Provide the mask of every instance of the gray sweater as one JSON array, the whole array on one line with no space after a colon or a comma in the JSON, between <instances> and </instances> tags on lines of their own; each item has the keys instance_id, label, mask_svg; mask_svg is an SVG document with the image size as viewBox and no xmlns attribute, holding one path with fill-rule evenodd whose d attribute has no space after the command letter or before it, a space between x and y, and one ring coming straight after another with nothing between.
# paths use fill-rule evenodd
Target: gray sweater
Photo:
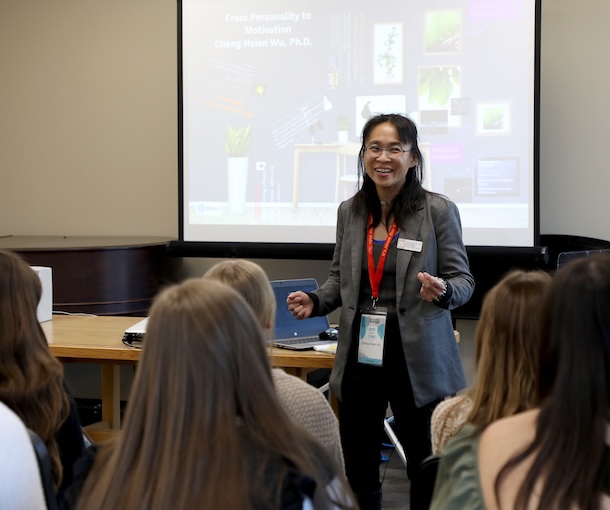
<instances>
[{"instance_id":1,"label":"gray sweater","mask_svg":"<svg viewBox=\"0 0 610 510\"><path fill-rule=\"evenodd\" d=\"M287 374L282 370L277 368L272 371L274 383L280 400L287 413L295 423L310 433L327 451L336 463L337 468L344 474L344 464L339 432L338 421L329 403L320 391L299 378Z\"/></svg>"}]
</instances>

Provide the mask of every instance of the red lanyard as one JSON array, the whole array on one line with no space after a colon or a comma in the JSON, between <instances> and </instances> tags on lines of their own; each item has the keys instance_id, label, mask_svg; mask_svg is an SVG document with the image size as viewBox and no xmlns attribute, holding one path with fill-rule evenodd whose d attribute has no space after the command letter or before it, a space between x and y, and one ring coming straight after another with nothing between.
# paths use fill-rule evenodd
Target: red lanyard
<instances>
[{"instance_id":1,"label":"red lanyard","mask_svg":"<svg viewBox=\"0 0 610 510\"><path fill-rule=\"evenodd\" d=\"M376 268L374 266L373 244L374 228L372 225L372 215L369 215L369 225L367 240L368 268L369 277L372 293L372 305L375 310L379 295L379 289L388 252L391 242L397 231L397 226L395 222L392 225L389 231Z\"/></svg>"}]
</instances>

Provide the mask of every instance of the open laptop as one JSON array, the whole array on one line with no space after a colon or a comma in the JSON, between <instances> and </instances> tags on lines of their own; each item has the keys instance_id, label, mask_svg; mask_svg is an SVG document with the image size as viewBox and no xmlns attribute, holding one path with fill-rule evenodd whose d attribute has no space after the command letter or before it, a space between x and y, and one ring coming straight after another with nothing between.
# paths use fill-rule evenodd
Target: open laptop
<instances>
[{"instance_id":1,"label":"open laptop","mask_svg":"<svg viewBox=\"0 0 610 510\"><path fill-rule=\"evenodd\" d=\"M562 268L568 264L572 261L576 259L600 253L606 253L610 254L610 249L599 249L597 250L586 250L580 251L562 252L558 255L557 268L558 270Z\"/></svg>"},{"instance_id":2,"label":"open laptop","mask_svg":"<svg viewBox=\"0 0 610 510\"><path fill-rule=\"evenodd\" d=\"M275 333L272 344L278 347L297 350L310 349L319 346L336 343L336 339L321 339L320 334L326 331L331 327L327 316L314 317L303 320L297 320L288 309L286 301L288 295L292 292L299 290L310 293L318 288L317 280L310 278L306 279L275 280L270 282L275 295L277 308L276 312Z\"/></svg>"}]
</instances>

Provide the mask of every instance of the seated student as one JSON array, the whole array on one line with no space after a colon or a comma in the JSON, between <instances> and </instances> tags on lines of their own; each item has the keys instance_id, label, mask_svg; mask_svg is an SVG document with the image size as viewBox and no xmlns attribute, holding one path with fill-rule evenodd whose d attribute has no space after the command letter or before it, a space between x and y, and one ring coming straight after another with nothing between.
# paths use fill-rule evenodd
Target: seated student
<instances>
[{"instance_id":1,"label":"seated student","mask_svg":"<svg viewBox=\"0 0 610 510\"><path fill-rule=\"evenodd\" d=\"M610 437L609 420L610 398L610 255L595 255L574 261L557 272L543 305L541 344L539 353L538 386L540 407L493 422L478 439L460 444L450 441L443 453L436 483L432 508L443 509L568 509L610 509Z\"/></svg>"},{"instance_id":2,"label":"seated student","mask_svg":"<svg viewBox=\"0 0 610 510\"><path fill-rule=\"evenodd\" d=\"M46 337L37 318L37 308L42 292L40 279L27 263L13 252L0 250L0 400L19 416L26 426L37 434L47 446L55 482L60 490L71 482L72 465L84 450L82 431L75 403L66 391L63 374L63 365L50 353Z\"/></svg>"},{"instance_id":3,"label":"seated student","mask_svg":"<svg viewBox=\"0 0 610 510\"><path fill-rule=\"evenodd\" d=\"M0 508L16 510L46 510L47 506L44 497L43 488L36 456L34 452L31 439L25 426L19 418L0 401Z\"/></svg>"},{"instance_id":4,"label":"seated student","mask_svg":"<svg viewBox=\"0 0 610 510\"><path fill-rule=\"evenodd\" d=\"M553 279L547 272L515 270L504 276L485 296L475 336L476 383L466 393L443 401L434 410L431 421L432 454L438 454L449 440L468 422L482 431L490 422L534 407L537 402L537 356L539 341L539 321L534 319L540 315L543 296Z\"/></svg>"},{"instance_id":5,"label":"seated student","mask_svg":"<svg viewBox=\"0 0 610 510\"><path fill-rule=\"evenodd\" d=\"M320 391L298 378L287 374L281 369L272 369L274 384L281 403L293 421L312 434L333 457L339 468L343 471L343 458L337 419L327 400ZM252 308L264 332L269 339L273 333L276 309L275 295L266 274L261 267L253 262L242 259L230 259L216 264L205 273L204 277L220 281L238 291Z\"/></svg>"},{"instance_id":6,"label":"seated student","mask_svg":"<svg viewBox=\"0 0 610 510\"><path fill-rule=\"evenodd\" d=\"M77 507L86 510L109 509L260 509L301 508L303 501L312 501L315 509L350 508L347 485L342 477L337 477L330 458L318 443L291 422L276 396L262 331L250 307L238 293L222 283L206 279L191 279L167 288L156 297L151 309L141 358L130 395L123 427L119 434L99 446L88 475L84 465L82 475L86 476Z\"/></svg>"}]
</instances>

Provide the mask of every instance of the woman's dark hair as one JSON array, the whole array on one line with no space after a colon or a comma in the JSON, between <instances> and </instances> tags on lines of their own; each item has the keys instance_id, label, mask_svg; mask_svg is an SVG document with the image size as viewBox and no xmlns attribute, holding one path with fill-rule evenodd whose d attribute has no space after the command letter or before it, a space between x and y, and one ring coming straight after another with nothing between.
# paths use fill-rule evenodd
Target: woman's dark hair
<instances>
[{"instance_id":1,"label":"woman's dark hair","mask_svg":"<svg viewBox=\"0 0 610 510\"><path fill-rule=\"evenodd\" d=\"M423 174L423 157L418 144L418 136L416 124L409 118L399 114L379 114L370 118L363 127L362 134L362 144L358 158L358 170L362 185L355 196L353 205L354 211L363 214L372 213L374 226L378 225L381 220L381 206L374 182L367 176L364 159L367 141L372 130L377 126L383 123L391 123L397 130L399 139L402 143L411 145L411 150L417 161L416 165L410 169L406 177L405 185L398 196L391 205L388 213L392 215L399 226L403 226L406 219L411 213L418 209L422 200L426 193L422 186Z\"/></svg>"},{"instance_id":2,"label":"woman's dark hair","mask_svg":"<svg viewBox=\"0 0 610 510\"><path fill-rule=\"evenodd\" d=\"M598 508L602 490L607 487L608 461L605 450L610 404L610 255L596 254L573 262L558 271L547 295L543 313L542 338L539 360L539 395L542 401L534 439L526 449L509 460L499 473L495 483L496 499L501 485L507 474L532 455L533 461L518 493L515 508L525 508L535 489L540 496L538 509L554 508L562 510L571 508L590 509Z\"/></svg>"}]
</instances>

